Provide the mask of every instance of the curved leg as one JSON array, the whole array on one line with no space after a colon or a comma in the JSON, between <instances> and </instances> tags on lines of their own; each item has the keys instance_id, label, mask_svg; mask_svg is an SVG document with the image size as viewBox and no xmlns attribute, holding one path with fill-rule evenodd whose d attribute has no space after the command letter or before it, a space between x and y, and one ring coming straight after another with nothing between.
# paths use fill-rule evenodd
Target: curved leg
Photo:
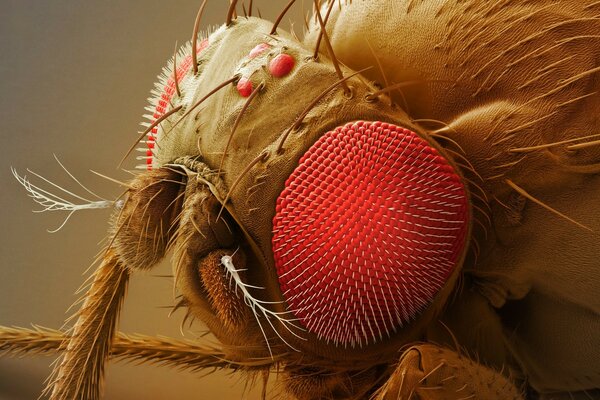
<instances>
[{"instance_id":1,"label":"curved leg","mask_svg":"<svg viewBox=\"0 0 600 400\"><path fill-rule=\"evenodd\" d=\"M500 373L484 366L471 359L452 350L430 344L414 345L404 352L395 370L385 385L377 393L374 399L381 400L391 399L412 400L465 400L469 399L488 400L504 399L509 400L523 400L521 392L509 379Z\"/></svg>"}]
</instances>

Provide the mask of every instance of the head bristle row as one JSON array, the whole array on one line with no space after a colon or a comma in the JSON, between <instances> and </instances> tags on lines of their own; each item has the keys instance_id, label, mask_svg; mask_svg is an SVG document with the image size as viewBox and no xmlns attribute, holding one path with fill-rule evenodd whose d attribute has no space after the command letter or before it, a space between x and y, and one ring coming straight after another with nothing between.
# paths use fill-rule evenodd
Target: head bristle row
<instances>
[{"instance_id":1,"label":"head bristle row","mask_svg":"<svg viewBox=\"0 0 600 400\"><path fill-rule=\"evenodd\" d=\"M169 110L177 106L182 99L177 92L177 86L185 88L184 81L192 76L192 70L193 58L191 52L191 42L181 47L160 74L149 99L149 105L145 108L148 113L143 116L150 122L143 122L142 125L145 128L149 127ZM137 158L145 161L143 167L145 169L152 169L157 138L160 130L160 126L155 126L148 134L144 141L140 141L143 145L138 150L144 154ZM198 41L196 48L196 53L199 54L208 46L208 39L204 38ZM174 66L173 60L177 60L177 66ZM181 96L185 96L184 92Z\"/></svg>"}]
</instances>

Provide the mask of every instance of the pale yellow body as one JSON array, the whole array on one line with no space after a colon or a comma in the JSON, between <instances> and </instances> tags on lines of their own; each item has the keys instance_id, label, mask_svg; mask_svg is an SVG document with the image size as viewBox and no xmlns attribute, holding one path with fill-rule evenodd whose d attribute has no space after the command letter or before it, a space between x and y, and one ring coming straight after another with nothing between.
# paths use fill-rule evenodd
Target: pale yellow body
<instances>
[{"instance_id":1,"label":"pale yellow body","mask_svg":"<svg viewBox=\"0 0 600 400\"><path fill-rule=\"evenodd\" d=\"M421 1L355 0L333 8L327 26L336 56L352 69L381 64L364 74L383 85L408 84L391 95L413 120L456 141L482 180L479 184L489 200L492 224L487 236L480 234L480 257L465 266L466 284L461 298L445 319L461 343L486 362L498 365L514 358L531 386L542 392L587 390L600 387L600 167L600 146L567 148L582 140L542 148L546 145L600 133L600 3L591 1ZM515 191L510 182L593 231L588 230L556 215ZM314 44L319 30L314 21L306 41Z\"/></svg>"},{"instance_id":2,"label":"pale yellow body","mask_svg":"<svg viewBox=\"0 0 600 400\"><path fill-rule=\"evenodd\" d=\"M99 399L104 365L111 354L193 368L228 367L268 373L276 368L282 376L282 397L302 400L371 398L412 400L525 399L597 396L600 383L600 85L600 1L353 0L322 4L325 18L335 55L329 53L322 38L320 51L314 51L320 34L315 21L303 42L258 18L233 18L234 2L224 25L208 37L208 43L157 120L148 129L158 129L151 170L143 172L129 183L127 199L114 217L110 240L69 336L51 340L43 332L21 331L21 336L0 328L0 351L54 351L63 343L64 355L48 385L52 400ZM276 201L298 161L325 132L356 120L383 121L411 130L439 152L465 183L470 201L469 243L444 286L421 313L388 337L360 347L344 347L321 340L314 332L288 327L283 319L291 315L280 288L271 244ZM215 351L167 341L153 349L129 348L129 354L114 347L116 323L131 271L150 269L172 249L175 285L182 295L177 306L202 319L223 346ZM293 67L280 77L269 72L270 61L283 52L296 60ZM158 86L150 111L154 110L173 71L171 62ZM235 87L241 77L253 79L255 92L246 98ZM270 48L257 59L248 56L259 43ZM191 46L185 46L179 55L189 54ZM346 65L337 68L336 56Z\"/></svg>"}]
</instances>

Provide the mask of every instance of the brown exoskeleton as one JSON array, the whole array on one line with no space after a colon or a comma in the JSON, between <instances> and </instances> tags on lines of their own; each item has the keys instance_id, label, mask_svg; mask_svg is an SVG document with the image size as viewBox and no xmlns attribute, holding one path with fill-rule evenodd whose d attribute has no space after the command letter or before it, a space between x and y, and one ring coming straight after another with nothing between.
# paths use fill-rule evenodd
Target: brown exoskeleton
<instances>
[{"instance_id":1,"label":"brown exoskeleton","mask_svg":"<svg viewBox=\"0 0 600 400\"><path fill-rule=\"evenodd\" d=\"M149 169L130 182L127 199L114 219L112 237L52 381L51 399L98 398L103 365L110 352L126 357L127 341L113 334L130 272L151 268L170 248L174 255L175 284L191 314L203 320L223 345L218 361L190 360L190 364L268 371L279 366L283 372L286 394L301 399L337 398L520 399L568 395L594 397L600 384L600 349L598 289L598 186L600 159L598 136L600 1L519 2L358 0L322 4L303 43L262 19L235 17L235 1L224 25L203 41L197 38L177 55L176 68L167 68L152 107L152 120L142 138Z\"/></svg>"}]
</instances>

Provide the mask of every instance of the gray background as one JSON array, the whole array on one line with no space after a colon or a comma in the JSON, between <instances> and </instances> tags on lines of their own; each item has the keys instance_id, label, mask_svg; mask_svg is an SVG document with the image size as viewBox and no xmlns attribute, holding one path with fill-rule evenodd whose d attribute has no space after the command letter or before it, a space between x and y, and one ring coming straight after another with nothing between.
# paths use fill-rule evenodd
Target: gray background
<instances>
[{"instance_id":1,"label":"gray background","mask_svg":"<svg viewBox=\"0 0 600 400\"><path fill-rule=\"evenodd\" d=\"M201 0L69 1L0 0L0 238L0 325L28 327L32 323L55 328L60 327L66 316L65 312L77 297L73 294L83 281L85 271L100 248L98 244L106 235L108 210L86 211L75 214L62 230L53 234L45 232L60 225L65 214L34 214L35 205L11 175L10 165L22 173L29 168L60 184L76 189L52 157L55 153L72 173L103 196L113 198L120 192L118 186L91 175L89 168L122 180L129 176L115 167L136 136L149 92L158 73L172 53L175 41L184 42L191 36L192 26ZM163 367L110 364L107 371L106 399L178 399L241 398L244 385L237 375L217 373L204 377ZM158 307L172 304L172 281L151 275L171 273L166 263L144 276L138 273L132 280L120 325L123 332L165 335L178 338L181 312L167 319L168 310ZM22 359L0 358L0 400L37 398L53 357L35 357ZM203 28L224 22L228 0L211 0L203 21ZM264 17L272 20L288 1L255 0ZM288 16L300 22L301 8L300 0ZM192 339L201 326L196 324L185 336ZM253 390L247 398L258 398L258 390ZM302 23L296 22L298 33L302 33ZM136 164L130 156L127 168ZM281 26L288 30L288 18Z\"/></svg>"}]
</instances>

